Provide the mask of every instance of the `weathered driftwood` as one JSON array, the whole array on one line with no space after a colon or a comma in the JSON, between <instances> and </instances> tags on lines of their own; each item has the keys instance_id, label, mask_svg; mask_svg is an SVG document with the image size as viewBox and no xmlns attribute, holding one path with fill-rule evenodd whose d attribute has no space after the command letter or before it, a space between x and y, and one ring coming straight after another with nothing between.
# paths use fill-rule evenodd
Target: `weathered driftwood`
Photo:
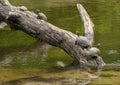
<instances>
[{"instance_id":1,"label":"weathered driftwood","mask_svg":"<svg viewBox=\"0 0 120 85\"><path fill-rule=\"evenodd\" d=\"M74 35L73 33L59 28L43 20L37 18L37 15L35 13L31 12L26 9L25 10L21 9L19 8L21 7L16 7L11 5L8 0L0 0L0 20L8 24L11 28L11 29L15 29L20 30L39 40L47 43L51 45L56 46L62 49L66 52L74 59L74 63L79 64L81 65L79 66L83 66L88 67L86 66L92 67L99 68L97 67L102 67L104 63L101 57L97 56L96 58L92 58L85 53L85 50L84 50L79 46L75 44L75 42L78 37L75 33ZM77 7L81 15L82 19L84 23L85 31L85 36L88 37L91 43L92 44L94 36L93 26L94 28L94 26L92 22L89 17L89 16L85 10L82 5L78 4L77 3Z\"/></svg>"}]
</instances>

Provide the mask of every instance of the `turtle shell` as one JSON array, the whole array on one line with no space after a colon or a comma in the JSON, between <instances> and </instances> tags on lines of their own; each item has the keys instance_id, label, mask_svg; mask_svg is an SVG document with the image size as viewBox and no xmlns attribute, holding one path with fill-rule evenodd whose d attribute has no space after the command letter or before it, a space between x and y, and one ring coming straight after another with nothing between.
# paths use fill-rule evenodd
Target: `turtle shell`
<instances>
[{"instance_id":1,"label":"turtle shell","mask_svg":"<svg viewBox=\"0 0 120 85\"><path fill-rule=\"evenodd\" d=\"M83 36L79 36L77 39L77 45L78 45L85 48L90 47L90 43L87 37Z\"/></svg>"}]
</instances>

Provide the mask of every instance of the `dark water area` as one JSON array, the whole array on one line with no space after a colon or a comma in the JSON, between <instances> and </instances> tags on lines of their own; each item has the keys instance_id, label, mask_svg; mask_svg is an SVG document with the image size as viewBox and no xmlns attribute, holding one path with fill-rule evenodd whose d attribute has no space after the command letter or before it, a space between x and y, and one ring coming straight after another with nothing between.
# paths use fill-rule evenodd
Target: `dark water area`
<instances>
[{"instance_id":1,"label":"dark water area","mask_svg":"<svg viewBox=\"0 0 120 85\"><path fill-rule=\"evenodd\" d=\"M0 84L2 83L5 85L59 85L64 85L63 82L69 81L69 83L65 84L66 85L72 84L73 85L83 85L79 83L72 83L76 81L82 81L83 80L79 80L80 77L83 78L84 82L90 81L89 80L88 75L86 78L86 73L82 73L77 70L73 69L68 71L61 69L60 68L70 64L72 62L72 58L68 55L62 50L58 48L40 42L20 31L11 31L11 30L8 26L4 27L6 28L0 29L0 80ZM103 59L106 63L107 64L103 69L103 71L101 71L100 75L97 79L93 79L89 85L120 85L119 81L120 73L120 1L118 0L64 0L10 0L11 3L17 6L18 5L22 4L26 6L30 10L36 12L36 9L40 9L41 12L45 13L47 17L49 22L63 29L70 31L74 33L78 31L82 34L84 33L84 29L83 24L76 7L76 3L81 3L85 8L89 14L95 26L95 34L94 45L101 44L100 51L101 49L101 55ZM74 78L70 79L74 74ZM62 81L62 84L58 81L58 80ZM57 71L53 68L58 68ZM29 81L35 81L30 83ZM50 72L52 71L50 70L55 70L55 71ZM50 79L53 78L52 82ZM12 82L15 81L16 79L16 83ZM39 82L38 83L39 80L43 80ZM64 76L59 76L59 75L63 75ZM53 83L53 82L57 82L58 83ZM78 73L80 76L78 77ZM17 76L12 76L15 75ZM105 82L100 82L103 81Z\"/></svg>"}]
</instances>

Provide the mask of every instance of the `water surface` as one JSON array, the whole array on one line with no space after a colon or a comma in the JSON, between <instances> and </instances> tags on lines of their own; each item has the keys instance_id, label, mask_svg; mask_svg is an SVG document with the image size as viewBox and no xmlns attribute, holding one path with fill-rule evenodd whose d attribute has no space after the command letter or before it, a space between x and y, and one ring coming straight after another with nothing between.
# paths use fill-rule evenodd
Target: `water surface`
<instances>
[{"instance_id":1,"label":"water surface","mask_svg":"<svg viewBox=\"0 0 120 85\"><path fill-rule=\"evenodd\" d=\"M1 66L0 75L0 83L6 84L10 83L12 85L21 85L19 84L25 85L29 85L40 84L44 85L51 84L51 83L57 85L56 84L60 85L64 83L66 78L67 84L72 83L75 85L75 81L82 81L81 79L85 80L85 82L89 81L89 76L88 76L77 69L71 69L66 71L65 69L61 69L61 66L65 66L70 64L72 62L72 58L68 55L62 50L58 48L40 42L36 40L24 33L19 31L11 31L9 27L8 26L3 29L0 29L0 68ZM49 22L63 29L70 31L74 33L79 30L82 35L84 32L84 27L76 7L76 3L81 3L86 9L95 25L95 40L94 45L98 44L96 43L101 43L101 48L100 48L103 59L107 64L107 66L103 68L103 70L100 74L102 75L96 79L92 79L90 85L119 85L120 69L120 23L120 1L118 0L89 0L91 1L85 0L10 0L12 4L17 5L22 4L28 7L29 10L36 12L36 9L40 9L40 11L46 14ZM59 76L59 75L63 75L64 76ZM15 76L12 75L17 75ZM72 76L73 78L70 77ZM100 81L105 81L103 82ZM79 84L78 82L76 83Z\"/></svg>"}]
</instances>

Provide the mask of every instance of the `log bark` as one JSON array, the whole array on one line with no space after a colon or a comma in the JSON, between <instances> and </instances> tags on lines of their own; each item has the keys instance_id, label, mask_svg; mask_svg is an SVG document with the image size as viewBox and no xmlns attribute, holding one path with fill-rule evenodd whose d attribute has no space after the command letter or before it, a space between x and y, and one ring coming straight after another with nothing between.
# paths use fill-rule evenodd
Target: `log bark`
<instances>
[{"instance_id":1,"label":"log bark","mask_svg":"<svg viewBox=\"0 0 120 85\"><path fill-rule=\"evenodd\" d=\"M94 59L87 55L83 49L79 46L75 44L75 42L78 37L77 35L72 33L72 32L61 29L56 26L53 25L48 22L37 18L37 15L35 13L31 12L28 10L21 10L20 7L16 7L11 5L8 0L0 0L0 20L8 24L11 28L12 29L20 30L35 38L40 41L45 42L49 44L60 48L64 50L67 54L71 56L76 64L80 64L80 66L95 68L102 67L104 63L101 57L99 55L98 57ZM77 7L80 13L84 24L85 30L85 36L88 37L91 43L92 44L94 36L93 26L94 28L94 26L92 22L89 17L89 16L85 10L82 5L78 4L77 3Z\"/></svg>"}]
</instances>

